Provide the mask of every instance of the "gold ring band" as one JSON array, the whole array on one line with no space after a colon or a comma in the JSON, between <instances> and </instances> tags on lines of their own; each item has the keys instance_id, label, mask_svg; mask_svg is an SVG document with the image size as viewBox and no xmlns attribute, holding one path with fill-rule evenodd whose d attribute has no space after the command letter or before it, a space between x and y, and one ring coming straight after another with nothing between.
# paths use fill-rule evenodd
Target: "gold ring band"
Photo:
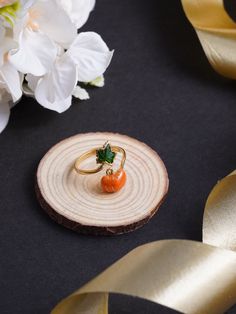
<instances>
[{"instance_id":1,"label":"gold ring band","mask_svg":"<svg viewBox=\"0 0 236 314\"><path fill-rule=\"evenodd\" d=\"M92 156L96 156L98 151L101 148L94 148L96 149L92 149L84 153L76 159L76 160L74 164L74 169L75 169L77 173L84 175L90 174L94 174L100 172L103 168L105 164L110 165L113 163L103 162L96 168L92 169L81 169L80 167L81 163L87 159ZM112 146L110 147L113 153L121 153L122 155L121 163L120 164L120 168L124 169L124 166L126 158L126 153L124 149L118 146Z\"/></svg>"}]
</instances>

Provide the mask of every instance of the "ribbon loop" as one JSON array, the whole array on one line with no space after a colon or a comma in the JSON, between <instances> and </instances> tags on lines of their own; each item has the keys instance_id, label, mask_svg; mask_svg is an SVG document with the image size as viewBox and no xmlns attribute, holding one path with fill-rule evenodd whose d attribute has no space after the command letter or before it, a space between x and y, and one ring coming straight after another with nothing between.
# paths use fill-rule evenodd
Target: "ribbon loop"
<instances>
[{"instance_id":1,"label":"ribbon loop","mask_svg":"<svg viewBox=\"0 0 236 314\"><path fill-rule=\"evenodd\" d=\"M236 238L235 234L236 224L236 173L232 174L220 181L213 189L208 198L205 208L203 227L203 239L205 243L183 240L164 240L151 243L136 248L77 291L58 304L51 314L108 314L108 293L116 293L134 296L158 303L181 312L191 314L219 314L224 312L236 303L236 251Z\"/></svg>"},{"instance_id":2,"label":"ribbon loop","mask_svg":"<svg viewBox=\"0 0 236 314\"><path fill-rule=\"evenodd\" d=\"M182 4L187 17L195 29L207 57L213 68L222 75L229 78L236 79L236 24L230 17L225 10L223 0L182 0Z\"/></svg>"}]
</instances>

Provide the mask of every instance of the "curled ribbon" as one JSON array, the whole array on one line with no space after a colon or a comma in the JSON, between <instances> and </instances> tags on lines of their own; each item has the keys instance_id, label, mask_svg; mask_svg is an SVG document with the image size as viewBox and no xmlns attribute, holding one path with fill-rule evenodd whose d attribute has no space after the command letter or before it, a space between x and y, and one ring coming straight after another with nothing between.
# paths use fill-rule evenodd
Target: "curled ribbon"
<instances>
[{"instance_id":1,"label":"curled ribbon","mask_svg":"<svg viewBox=\"0 0 236 314\"><path fill-rule=\"evenodd\" d=\"M223 0L182 0L182 4L187 17L195 29L207 57L214 69L221 74L229 78L236 79L236 24L229 16L225 10Z\"/></svg>"},{"instance_id":2,"label":"curled ribbon","mask_svg":"<svg viewBox=\"0 0 236 314\"><path fill-rule=\"evenodd\" d=\"M116 293L130 295L152 301L184 313L195 314L215 314L224 312L236 303L236 198L236 173L232 173L217 183L210 194L206 203L203 222L203 243L185 240L163 240L140 246L126 255L91 281L58 304L51 313L56 314L108 314L108 293Z\"/></svg>"}]
</instances>

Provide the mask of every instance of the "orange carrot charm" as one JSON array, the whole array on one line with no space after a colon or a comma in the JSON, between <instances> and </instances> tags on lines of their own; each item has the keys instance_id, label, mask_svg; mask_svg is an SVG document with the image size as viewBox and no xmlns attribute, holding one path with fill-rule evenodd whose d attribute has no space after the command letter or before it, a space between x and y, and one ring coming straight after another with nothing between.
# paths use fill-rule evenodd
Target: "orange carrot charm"
<instances>
[{"instance_id":1,"label":"orange carrot charm","mask_svg":"<svg viewBox=\"0 0 236 314\"><path fill-rule=\"evenodd\" d=\"M106 176L103 176L101 180L101 184L103 192L111 193L119 191L125 184L126 182L126 174L123 168L122 167L114 173L113 172L110 168L109 170L108 168Z\"/></svg>"}]
</instances>

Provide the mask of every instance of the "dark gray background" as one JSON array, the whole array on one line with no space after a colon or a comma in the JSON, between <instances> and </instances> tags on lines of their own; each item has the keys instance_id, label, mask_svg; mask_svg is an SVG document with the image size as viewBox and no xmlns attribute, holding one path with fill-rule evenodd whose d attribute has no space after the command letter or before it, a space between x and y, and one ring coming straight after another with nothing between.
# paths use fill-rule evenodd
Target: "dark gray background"
<instances>
[{"instance_id":1,"label":"dark gray background","mask_svg":"<svg viewBox=\"0 0 236 314\"><path fill-rule=\"evenodd\" d=\"M211 189L218 179L223 177L236 168L236 83L223 78L212 70L204 54L193 29L186 19L179 1L99 0L93 13L83 30L93 30L101 34L109 46L115 49L114 57L106 75L106 86L101 89L90 89L91 100L85 102L75 101L68 111L60 115L42 108L34 100L25 98L13 109L8 127L0 136L0 173L1 177L0 196L1 225L0 230L0 265L1 273L0 290L1 294L0 313L29 314L41 314L48 313L58 301L72 292L136 246L155 240L172 238L201 240L202 218L205 201ZM170 189L168 197L156 216L144 227L132 233L115 237L96 237L79 235L56 224L41 209L36 200L34 190L34 176L39 161L46 151L60 140L77 133L90 131L111 131L124 133L144 141L158 152L166 164L170 179ZM135 301L130 298L115 297L111 303L111 313L175 313L169 309L143 301ZM228 313L236 313L235 309Z\"/></svg>"}]
</instances>

